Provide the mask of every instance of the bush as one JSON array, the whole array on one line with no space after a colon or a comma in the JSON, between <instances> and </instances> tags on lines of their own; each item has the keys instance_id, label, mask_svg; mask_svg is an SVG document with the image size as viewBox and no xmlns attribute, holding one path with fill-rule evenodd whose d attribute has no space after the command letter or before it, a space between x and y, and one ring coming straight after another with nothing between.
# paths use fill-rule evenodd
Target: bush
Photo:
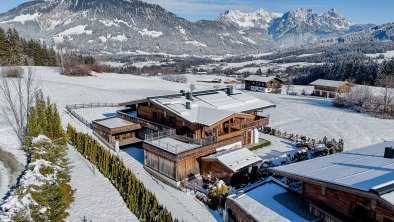
<instances>
[{"instance_id":1,"label":"bush","mask_svg":"<svg viewBox=\"0 0 394 222\"><path fill-rule=\"evenodd\" d=\"M13 67L8 67L2 68L2 76L10 78L22 78L24 72L22 68L18 66L11 66Z\"/></svg>"}]
</instances>

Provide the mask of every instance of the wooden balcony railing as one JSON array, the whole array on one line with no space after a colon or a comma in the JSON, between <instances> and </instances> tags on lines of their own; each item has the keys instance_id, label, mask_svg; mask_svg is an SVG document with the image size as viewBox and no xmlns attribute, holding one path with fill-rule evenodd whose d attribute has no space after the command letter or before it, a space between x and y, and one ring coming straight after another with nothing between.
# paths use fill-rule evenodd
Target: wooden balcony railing
<instances>
[{"instance_id":1,"label":"wooden balcony railing","mask_svg":"<svg viewBox=\"0 0 394 222\"><path fill-rule=\"evenodd\" d=\"M242 129L247 129L253 127L261 128L268 125L269 123L269 119L268 117L264 117L262 118L252 122L246 123L242 125Z\"/></svg>"}]
</instances>

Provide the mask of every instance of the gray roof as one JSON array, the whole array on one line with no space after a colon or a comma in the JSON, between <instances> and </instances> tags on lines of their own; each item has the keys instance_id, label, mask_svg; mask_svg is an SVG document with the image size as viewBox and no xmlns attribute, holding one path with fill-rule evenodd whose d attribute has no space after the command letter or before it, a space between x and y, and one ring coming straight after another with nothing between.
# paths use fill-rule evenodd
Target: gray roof
<instances>
[{"instance_id":1,"label":"gray roof","mask_svg":"<svg viewBox=\"0 0 394 222\"><path fill-rule=\"evenodd\" d=\"M255 75L251 75L249 76L244 80L249 81L263 82L265 83L270 81L274 79L280 79L275 76L263 76Z\"/></svg>"},{"instance_id":2,"label":"gray roof","mask_svg":"<svg viewBox=\"0 0 394 222\"><path fill-rule=\"evenodd\" d=\"M122 119L117 117L112 117L114 118L108 118L104 119L96 120L94 122L103 126L110 129L117 128L118 128L135 125L136 123Z\"/></svg>"},{"instance_id":3,"label":"gray roof","mask_svg":"<svg viewBox=\"0 0 394 222\"><path fill-rule=\"evenodd\" d=\"M347 81L337 81L331 80L319 79L311 83L310 84L310 85L319 86L336 87L338 87L348 83Z\"/></svg>"},{"instance_id":4,"label":"gray roof","mask_svg":"<svg viewBox=\"0 0 394 222\"><path fill-rule=\"evenodd\" d=\"M301 200L298 195L292 193L283 187L274 182L269 182L242 194L237 194L231 195L227 198L234 202L237 206L250 215L257 221L275 221L279 222L298 221L315 221L316 217L312 216L309 212L309 208L307 203Z\"/></svg>"},{"instance_id":5,"label":"gray roof","mask_svg":"<svg viewBox=\"0 0 394 222\"><path fill-rule=\"evenodd\" d=\"M234 172L236 172L241 169L251 165L262 161L262 159L257 155L246 148L241 149L225 151L220 152L204 158L205 159L216 159Z\"/></svg>"},{"instance_id":6,"label":"gray roof","mask_svg":"<svg viewBox=\"0 0 394 222\"><path fill-rule=\"evenodd\" d=\"M283 173L296 176L329 183L367 192L374 188L387 183L394 183L394 159L384 158L385 147L394 147L394 142L385 142L383 143L377 144L354 150L305 161L284 166L273 168L274 171L280 174ZM380 196L392 204L394 204L394 192Z\"/></svg>"},{"instance_id":7,"label":"gray roof","mask_svg":"<svg viewBox=\"0 0 394 222\"><path fill-rule=\"evenodd\" d=\"M188 100L183 96L171 96L165 97L149 98L155 103L174 113L192 123L199 123L208 126L212 125L234 114L246 112L251 110L264 109L275 106L272 103L259 99L249 94L240 91L234 90L235 94L229 95L223 91L217 91L205 94L198 94L193 96L193 101ZM186 109L186 103L191 102L191 109Z\"/></svg>"}]
</instances>

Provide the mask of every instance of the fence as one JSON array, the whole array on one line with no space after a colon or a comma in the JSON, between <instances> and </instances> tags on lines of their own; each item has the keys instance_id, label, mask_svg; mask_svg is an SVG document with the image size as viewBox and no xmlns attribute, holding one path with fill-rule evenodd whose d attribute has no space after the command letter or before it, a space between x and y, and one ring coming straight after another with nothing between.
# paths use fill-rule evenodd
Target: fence
<instances>
[{"instance_id":1,"label":"fence","mask_svg":"<svg viewBox=\"0 0 394 222\"><path fill-rule=\"evenodd\" d=\"M92 124L85 119L73 110L77 109L90 108L109 107L119 107L120 105L116 103L90 103L88 104L82 104L66 105L66 109L70 114L76 118L85 125L90 128L92 128Z\"/></svg>"}]
</instances>

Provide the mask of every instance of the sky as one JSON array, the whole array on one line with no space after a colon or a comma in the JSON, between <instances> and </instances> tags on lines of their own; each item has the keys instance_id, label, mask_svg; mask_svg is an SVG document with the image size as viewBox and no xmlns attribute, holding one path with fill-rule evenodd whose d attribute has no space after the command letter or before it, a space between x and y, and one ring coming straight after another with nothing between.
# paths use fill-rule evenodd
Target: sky
<instances>
[{"instance_id":1,"label":"sky","mask_svg":"<svg viewBox=\"0 0 394 222\"><path fill-rule=\"evenodd\" d=\"M259 8L263 8L270 11L284 13L292 9L301 7L311 9L319 13L325 12L332 8L336 8L339 12L352 22L359 24L380 24L390 22L394 22L394 0L144 0L148 2L160 5L169 11L174 13L179 16L187 19L193 21L204 19L216 19L223 11L236 9L247 12L255 11ZM5 12L22 3L29 0L0 0L0 12Z\"/></svg>"}]
</instances>

